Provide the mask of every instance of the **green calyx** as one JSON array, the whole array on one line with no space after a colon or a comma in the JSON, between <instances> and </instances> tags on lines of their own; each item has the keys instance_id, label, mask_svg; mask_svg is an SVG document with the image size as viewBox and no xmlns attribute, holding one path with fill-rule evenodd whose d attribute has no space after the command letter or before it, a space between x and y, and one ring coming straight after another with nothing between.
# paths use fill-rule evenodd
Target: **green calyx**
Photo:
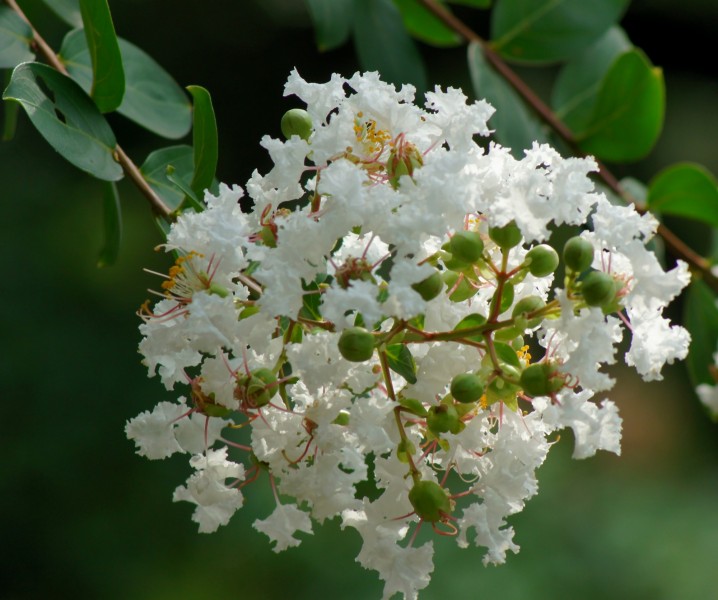
<instances>
[{"instance_id":1,"label":"green calyx","mask_svg":"<svg viewBox=\"0 0 718 600\"><path fill-rule=\"evenodd\" d=\"M306 110L295 108L286 112L281 119L281 130L286 139L291 139L292 136L296 135L305 140L308 140L313 130L311 119Z\"/></svg>"},{"instance_id":2,"label":"green calyx","mask_svg":"<svg viewBox=\"0 0 718 600\"><path fill-rule=\"evenodd\" d=\"M360 327L351 327L343 331L338 342L338 346L341 356L350 362L363 362L368 360L372 357L375 346L375 340L373 335L365 329Z\"/></svg>"},{"instance_id":3,"label":"green calyx","mask_svg":"<svg viewBox=\"0 0 718 600\"><path fill-rule=\"evenodd\" d=\"M594 253L593 245L587 240L579 236L576 236L569 239L564 246L563 253L563 259L567 268L573 272L580 273L584 271L590 267L593 261Z\"/></svg>"},{"instance_id":4,"label":"green calyx","mask_svg":"<svg viewBox=\"0 0 718 600\"><path fill-rule=\"evenodd\" d=\"M484 243L479 233L474 231L466 231L462 230L455 233L449 240L449 250L454 258L459 261L464 263L471 264L477 262L481 257L483 253Z\"/></svg>"},{"instance_id":5,"label":"green calyx","mask_svg":"<svg viewBox=\"0 0 718 600\"><path fill-rule=\"evenodd\" d=\"M425 301L429 301L438 296L443 288L444 283L440 273L436 271L427 278L411 286Z\"/></svg>"},{"instance_id":6,"label":"green calyx","mask_svg":"<svg viewBox=\"0 0 718 600\"><path fill-rule=\"evenodd\" d=\"M276 395L278 389L276 375L269 369L263 367L252 372L250 377L246 381L244 385L244 397L248 405L253 408L259 408L268 404L272 398Z\"/></svg>"},{"instance_id":7,"label":"green calyx","mask_svg":"<svg viewBox=\"0 0 718 600\"><path fill-rule=\"evenodd\" d=\"M478 292L478 288L472 285L469 281L466 276L461 276L453 271L445 271L442 275L443 280L450 292L449 299L453 302L462 302L472 297Z\"/></svg>"},{"instance_id":8,"label":"green calyx","mask_svg":"<svg viewBox=\"0 0 718 600\"><path fill-rule=\"evenodd\" d=\"M543 244L531 248L526 255L525 262L528 266L529 272L536 277L545 277L555 272L559 263L558 253L549 245Z\"/></svg>"},{"instance_id":9,"label":"green calyx","mask_svg":"<svg viewBox=\"0 0 718 600\"><path fill-rule=\"evenodd\" d=\"M464 428L456 408L451 404L442 404L431 407L426 418L427 426L432 433L437 434L449 432L453 434L459 433Z\"/></svg>"},{"instance_id":10,"label":"green calyx","mask_svg":"<svg viewBox=\"0 0 718 600\"><path fill-rule=\"evenodd\" d=\"M489 237L503 250L508 250L518 245L522 239L522 234L514 221L512 221L503 227L489 227Z\"/></svg>"},{"instance_id":11,"label":"green calyx","mask_svg":"<svg viewBox=\"0 0 718 600\"><path fill-rule=\"evenodd\" d=\"M591 271L581 282L581 292L585 302L588 306L601 307L610 303L614 298L616 291L616 286L612 277L607 273L600 271Z\"/></svg>"},{"instance_id":12,"label":"green calyx","mask_svg":"<svg viewBox=\"0 0 718 600\"><path fill-rule=\"evenodd\" d=\"M520 382L522 388L524 392L532 396L547 396L560 390L564 383L564 379L559 375L554 366L548 363L535 363L530 365L521 373Z\"/></svg>"},{"instance_id":13,"label":"green calyx","mask_svg":"<svg viewBox=\"0 0 718 600\"><path fill-rule=\"evenodd\" d=\"M422 480L415 483L409 492L409 500L417 516L424 521L435 523L435 522L440 521L451 513L451 500L446 490L436 482L426 480Z\"/></svg>"},{"instance_id":14,"label":"green calyx","mask_svg":"<svg viewBox=\"0 0 718 600\"><path fill-rule=\"evenodd\" d=\"M484 386L480 377L473 373L465 373L455 376L452 380L450 386L450 392L454 399L462 404L473 403L480 399L484 392Z\"/></svg>"}]
</instances>

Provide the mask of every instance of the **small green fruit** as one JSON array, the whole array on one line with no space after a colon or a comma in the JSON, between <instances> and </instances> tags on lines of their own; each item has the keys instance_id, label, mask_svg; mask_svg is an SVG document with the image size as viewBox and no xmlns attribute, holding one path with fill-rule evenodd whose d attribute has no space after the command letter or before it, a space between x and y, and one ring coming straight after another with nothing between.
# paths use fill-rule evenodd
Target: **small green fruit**
<instances>
[{"instance_id":1,"label":"small green fruit","mask_svg":"<svg viewBox=\"0 0 718 600\"><path fill-rule=\"evenodd\" d=\"M597 307L607 304L612 301L615 295L616 288L613 278L605 272L599 271L593 271L588 273L581 283L581 291L587 305Z\"/></svg>"},{"instance_id":2,"label":"small green fruit","mask_svg":"<svg viewBox=\"0 0 718 600\"><path fill-rule=\"evenodd\" d=\"M522 235L519 229L513 220L505 226L499 227L489 227L489 237L503 250L508 250L518 245L521 241Z\"/></svg>"},{"instance_id":3,"label":"small green fruit","mask_svg":"<svg viewBox=\"0 0 718 600\"><path fill-rule=\"evenodd\" d=\"M593 261L594 253L593 245L587 240L579 236L576 236L569 239L564 246L563 253L563 259L567 268L575 272L580 273L584 271L590 267Z\"/></svg>"},{"instance_id":4,"label":"small green fruit","mask_svg":"<svg viewBox=\"0 0 718 600\"><path fill-rule=\"evenodd\" d=\"M347 360L353 362L363 362L368 360L372 357L375 346L374 336L370 332L363 328L359 327L351 327L343 331L338 342L338 347L341 355Z\"/></svg>"},{"instance_id":5,"label":"small green fruit","mask_svg":"<svg viewBox=\"0 0 718 600\"><path fill-rule=\"evenodd\" d=\"M556 371L554 366L548 363L535 363L528 366L521 374L520 381L522 389L528 394L532 396L545 396L557 391L563 386L563 379L556 376Z\"/></svg>"},{"instance_id":6,"label":"small green fruit","mask_svg":"<svg viewBox=\"0 0 718 600\"><path fill-rule=\"evenodd\" d=\"M284 136L289 140L294 134L305 140L308 140L313 130L311 119L306 110L295 108L286 112L281 119L281 130Z\"/></svg>"},{"instance_id":7,"label":"small green fruit","mask_svg":"<svg viewBox=\"0 0 718 600\"><path fill-rule=\"evenodd\" d=\"M444 283L439 272L437 270L427 278L411 286L425 301L429 301L438 296L443 288Z\"/></svg>"},{"instance_id":8,"label":"small green fruit","mask_svg":"<svg viewBox=\"0 0 718 600\"><path fill-rule=\"evenodd\" d=\"M480 399L484 391L484 387L481 379L476 375L472 373L464 373L456 376L451 380L450 389L451 394L456 401L465 404L474 402Z\"/></svg>"},{"instance_id":9,"label":"small green fruit","mask_svg":"<svg viewBox=\"0 0 718 600\"><path fill-rule=\"evenodd\" d=\"M559 258L557 253L550 245L542 244L531 248L524 259L528 264L529 272L536 277L545 277L555 272L559 262Z\"/></svg>"},{"instance_id":10,"label":"small green fruit","mask_svg":"<svg viewBox=\"0 0 718 600\"><path fill-rule=\"evenodd\" d=\"M451 513L451 500L446 490L437 483L429 480L422 480L414 484L409 493L409 500L417 515L421 520L429 522L436 522L440 520Z\"/></svg>"},{"instance_id":11,"label":"small green fruit","mask_svg":"<svg viewBox=\"0 0 718 600\"><path fill-rule=\"evenodd\" d=\"M455 259L471 264L477 262L482 256L484 245L479 232L461 230L455 233L451 238L449 242L449 250Z\"/></svg>"}]
</instances>

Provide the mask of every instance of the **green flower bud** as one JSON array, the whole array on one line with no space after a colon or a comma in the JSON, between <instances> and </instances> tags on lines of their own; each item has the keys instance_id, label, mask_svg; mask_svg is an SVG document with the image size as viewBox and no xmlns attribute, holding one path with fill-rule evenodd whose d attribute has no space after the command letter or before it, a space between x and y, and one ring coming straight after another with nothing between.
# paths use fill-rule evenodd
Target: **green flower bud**
<instances>
[{"instance_id":1,"label":"green flower bud","mask_svg":"<svg viewBox=\"0 0 718 600\"><path fill-rule=\"evenodd\" d=\"M579 236L576 236L569 239L564 246L563 253L563 259L568 269L578 273L582 272L590 267L593 261L594 251L593 245L587 240Z\"/></svg>"},{"instance_id":2,"label":"green flower bud","mask_svg":"<svg viewBox=\"0 0 718 600\"><path fill-rule=\"evenodd\" d=\"M550 275L555 271L559 263L559 258L557 253L550 245L541 244L530 249L525 258L525 262L528 263L529 272L536 277L544 277Z\"/></svg>"},{"instance_id":3,"label":"green flower bud","mask_svg":"<svg viewBox=\"0 0 718 600\"><path fill-rule=\"evenodd\" d=\"M408 440L401 440L397 447L397 457L399 461L405 464L409 462L410 457L413 456L416 451L415 445L411 441L407 439Z\"/></svg>"},{"instance_id":4,"label":"green flower bud","mask_svg":"<svg viewBox=\"0 0 718 600\"><path fill-rule=\"evenodd\" d=\"M452 271L447 271L442 274L442 277L448 289L452 290L449 296L449 299L454 302L462 302L474 296L479 290L471 284L466 277L462 277L461 281L459 281L459 275Z\"/></svg>"},{"instance_id":5,"label":"green flower bud","mask_svg":"<svg viewBox=\"0 0 718 600\"><path fill-rule=\"evenodd\" d=\"M505 226L499 227L489 227L489 237L503 250L508 250L518 245L521 241L522 235L519 229L513 220Z\"/></svg>"},{"instance_id":6,"label":"green flower bud","mask_svg":"<svg viewBox=\"0 0 718 600\"><path fill-rule=\"evenodd\" d=\"M443 287L444 283L439 272L437 270L427 278L411 286L425 301L429 301L438 296Z\"/></svg>"},{"instance_id":7,"label":"green flower bud","mask_svg":"<svg viewBox=\"0 0 718 600\"><path fill-rule=\"evenodd\" d=\"M446 490L437 483L429 480L422 480L414 484L409 493L409 500L417 515L421 520L429 522L436 522L440 520L451 513L451 500Z\"/></svg>"},{"instance_id":8,"label":"green flower bud","mask_svg":"<svg viewBox=\"0 0 718 600\"><path fill-rule=\"evenodd\" d=\"M484 391L484 387L481 379L476 375L472 373L464 373L456 376L451 380L450 389L451 394L456 401L465 404L474 402L480 399Z\"/></svg>"},{"instance_id":9,"label":"green flower bud","mask_svg":"<svg viewBox=\"0 0 718 600\"><path fill-rule=\"evenodd\" d=\"M598 307L607 304L613 300L616 289L613 278L607 273L600 271L591 271L581 282L581 291L586 305Z\"/></svg>"},{"instance_id":10,"label":"green flower bud","mask_svg":"<svg viewBox=\"0 0 718 600\"><path fill-rule=\"evenodd\" d=\"M548 363L534 363L526 368L522 373L520 379L521 386L526 393L532 396L545 396L557 391L562 387L564 382L562 378L556 376L556 370L554 366Z\"/></svg>"},{"instance_id":11,"label":"green flower bud","mask_svg":"<svg viewBox=\"0 0 718 600\"><path fill-rule=\"evenodd\" d=\"M470 264L478 261L482 256L484 245L480 235L477 231L458 231L450 238L449 245L449 250L456 259Z\"/></svg>"},{"instance_id":12,"label":"green flower bud","mask_svg":"<svg viewBox=\"0 0 718 600\"><path fill-rule=\"evenodd\" d=\"M459 433L463 427L455 407L451 404L441 404L438 406L434 406L429 409L427 417L427 426L434 434L449 432L454 433Z\"/></svg>"},{"instance_id":13,"label":"green flower bud","mask_svg":"<svg viewBox=\"0 0 718 600\"><path fill-rule=\"evenodd\" d=\"M343 331L338 342L338 347L341 355L347 360L353 362L363 362L368 360L372 357L375 346L374 336L370 332L363 328L359 327L351 327Z\"/></svg>"},{"instance_id":14,"label":"green flower bud","mask_svg":"<svg viewBox=\"0 0 718 600\"><path fill-rule=\"evenodd\" d=\"M538 296L532 295L523 298L517 302L512 311L512 317L518 319L521 315L534 312L545 307L546 305L543 299ZM536 317L526 322L525 328L532 328L537 326L543 321L543 317Z\"/></svg>"},{"instance_id":15,"label":"green flower bud","mask_svg":"<svg viewBox=\"0 0 718 600\"><path fill-rule=\"evenodd\" d=\"M281 119L281 130L284 136L289 140L294 134L305 140L308 140L313 130L311 119L306 110L295 108L286 112Z\"/></svg>"}]
</instances>

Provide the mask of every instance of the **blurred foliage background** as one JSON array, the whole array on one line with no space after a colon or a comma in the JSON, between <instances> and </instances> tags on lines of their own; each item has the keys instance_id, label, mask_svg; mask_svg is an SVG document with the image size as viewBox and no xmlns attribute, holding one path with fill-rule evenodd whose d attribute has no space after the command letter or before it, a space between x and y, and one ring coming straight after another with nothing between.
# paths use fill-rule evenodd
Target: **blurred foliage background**
<instances>
[{"instance_id":1,"label":"blurred foliage background","mask_svg":"<svg viewBox=\"0 0 718 600\"><path fill-rule=\"evenodd\" d=\"M100 271L95 265L101 242L100 186L53 153L22 115L14 141L0 145L0 246L2 258L0 336L3 348L0 363L0 439L3 461L0 489L0 599L171 599L379 598L382 582L354 562L361 541L354 531L340 532L337 522L327 522L298 547L277 556L250 524L272 512L273 502L266 478L246 489L246 506L217 534L200 536L190 518L191 506L171 503L172 492L189 474L185 456L175 456L159 464L136 456L123 431L125 421L171 395L139 365L136 310L158 280L141 269L167 270L168 258L152 250L161 240L143 200L127 182L121 182L125 235L118 265ZM522 551L500 567L483 568L480 549L458 550L452 539L437 539L435 577L421 598L602 598L704 600L715 597L715 562L718 555L718 428L707 419L688 385L682 364L667 370L665 381L647 384L622 371L612 395L624 418L624 455L603 455L589 461L571 461L571 434L563 435L539 473L541 491L512 522ZM326 81L334 71L349 75L358 68L351 47L319 55L303 1L295 0L206 0L110 0L118 34L145 49L183 85L202 84L212 92L220 130L220 180L243 184L255 168L266 173L271 162L257 143L264 134L279 136L279 118L294 102L281 96L285 78L294 66L307 80ZM632 40L666 71L668 115L660 144L646 160L619 171L645 180L671 162L694 159L718 174L718 75L714 57L699 48L718 34L718 5L713 0L635 1L622 23ZM470 88L463 49L437 50L422 46L432 83ZM121 144L138 163L162 142L113 114L111 122ZM43 35L57 48L66 28L36 0L21 2ZM676 221L681 236L701 246L702 232ZM487 30L478 12L457 10L480 32ZM528 74L539 91L546 81Z\"/></svg>"}]
</instances>

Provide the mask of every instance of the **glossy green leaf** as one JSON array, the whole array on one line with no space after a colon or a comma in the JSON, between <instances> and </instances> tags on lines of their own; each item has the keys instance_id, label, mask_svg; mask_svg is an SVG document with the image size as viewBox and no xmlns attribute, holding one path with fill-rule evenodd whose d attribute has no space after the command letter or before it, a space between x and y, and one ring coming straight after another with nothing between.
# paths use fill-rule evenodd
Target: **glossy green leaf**
<instances>
[{"instance_id":1,"label":"glossy green leaf","mask_svg":"<svg viewBox=\"0 0 718 600\"><path fill-rule=\"evenodd\" d=\"M183 201L177 210L181 211L190 208L197 212L202 212L205 207L188 184L184 180L181 173L176 175L174 165L168 165L166 172L167 180L176 186L184 195Z\"/></svg>"},{"instance_id":2,"label":"glossy green leaf","mask_svg":"<svg viewBox=\"0 0 718 600\"><path fill-rule=\"evenodd\" d=\"M193 177L193 149L187 145L179 145L160 149L151 153L140 168L141 173L150 186L167 205L173 210L178 209L184 200L185 194L173 183L167 177L168 166L174 167L173 176L182 179L188 187Z\"/></svg>"},{"instance_id":3,"label":"glossy green leaf","mask_svg":"<svg viewBox=\"0 0 718 600\"><path fill-rule=\"evenodd\" d=\"M652 66L641 50L635 49L621 55L613 64L602 83L591 118L583 133L578 137L579 145L583 151L608 161L625 162L636 160L646 155L653 147L662 129L665 107L665 94L662 70Z\"/></svg>"},{"instance_id":4,"label":"glossy green leaf","mask_svg":"<svg viewBox=\"0 0 718 600\"><path fill-rule=\"evenodd\" d=\"M205 189L210 188L214 179L218 160L218 138L216 122L210 94L206 89L200 86L188 86L188 90L194 99L193 118L193 149L194 173L190 186L199 199L203 198Z\"/></svg>"},{"instance_id":5,"label":"glossy green leaf","mask_svg":"<svg viewBox=\"0 0 718 600\"><path fill-rule=\"evenodd\" d=\"M546 142L547 137L539 120L527 107L517 93L493 68L486 60L480 46L473 42L468 49L468 61L473 90L477 97L484 98L499 110L489 119L489 127L495 130L494 137L503 145L512 149L512 153L517 157L523 157L523 150L531 148L533 141Z\"/></svg>"},{"instance_id":6,"label":"glossy green leaf","mask_svg":"<svg viewBox=\"0 0 718 600\"><path fill-rule=\"evenodd\" d=\"M488 8L492 5L492 0L448 0L446 1L453 4L469 6L476 8Z\"/></svg>"},{"instance_id":7,"label":"glossy green leaf","mask_svg":"<svg viewBox=\"0 0 718 600\"><path fill-rule=\"evenodd\" d=\"M16 128L18 109L18 104L13 102L3 103L1 108L3 116L2 134L0 138L1 141L10 141L14 136ZM3 84L2 89L6 88L10 81L12 71L6 70L3 74Z\"/></svg>"},{"instance_id":8,"label":"glossy green leaf","mask_svg":"<svg viewBox=\"0 0 718 600\"><path fill-rule=\"evenodd\" d=\"M700 165L689 163L681 163L663 170L649 183L648 204L649 209L662 213L699 220L714 227L718 227L718 183L711 173Z\"/></svg>"},{"instance_id":9,"label":"glossy green leaf","mask_svg":"<svg viewBox=\"0 0 718 600\"><path fill-rule=\"evenodd\" d=\"M406 345L402 344L391 344L386 347L387 362L390 369L394 371L404 378L408 383L413 384L417 382L416 371L416 364L410 351Z\"/></svg>"},{"instance_id":10,"label":"glossy green leaf","mask_svg":"<svg viewBox=\"0 0 718 600\"><path fill-rule=\"evenodd\" d=\"M171 76L146 53L129 42L120 38L118 39L125 69L126 85L124 99L117 112L152 132L165 138L176 139L183 137L189 132L192 122L191 105L187 96ZM68 33L64 38L60 52L60 60L64 63L70 74L85 90L89 90L92 78L89 53L83 32L79 29Z\"/></svg>"},{"instance_id":11,"label":"glossy green leaf","mask_svg":"<svg viewBox=\"0 0 718 600\"><path fill-rule=\"evenodd\" d=\"M691 335L691 342L686 362L690 378L694 386L703 383L715 383L709 372L708 366L713 364L713 355L716 351L718 340L718 308L716 304L716 296L702 280L695 280L689 285L684 306L684 325Z\"/></svg>"},{"instance_id":12,"label":"glossy green leaf","mask_svg":"<svg viewBox=\"0 0 718 600\"><path fill-rule=\"evenodd\" d=\"M116 184L113 182L103 182L103 199L104 243L99 256L97 266L102 267L114 265L119 255L119 251L122 235L122 225L120 199Z\"/></svg>"},{"instance_id":13,"label":"glossy green leaf","mask_svg":"<svg viewBox=\"0 0 718 600\"><path fill-rule=\"evenodd\" d=\"M36 128L51 146L72 164L100 179L114 181L122 178L123 170L114 158L115 138L111 129L93 102L73 80L48 66L37 63L23 63L14 70L10 83L3 95L3 99L15 101L21 105Z\"/></svg>"},{"instance_id":14,"label":"glossy green leaf","mask_svg":"<svg viewBox=\"0 0 718 600\"><path fill-rule=\"evenodd\" d=\"M30 49L30 45L33 36L31 26L16 13L6 6L0 4L0 69L9 68L13 68L22 62L33 61L34 55Z\"/></svg>"},{"instance_id":15,"label":"glossy green leaf","mask_svg":"<svg viewBox=\"0 0 718 600\"><path fill-rule=\"evenodd\" d=\"M494 342L495 351L500 363L504 363L516 367L521 367L521 363L515 350L510 345L500 342Z\"/></svg>"},{"instance_id":16,"label":"glossy green leaf","mask_svg":"<svg viewBox=\"0 0 718 600\"><path fill-rule=\"evenodd\" d=\"M91 60L93 76L90 94L102 113L114 111L121 105L125 90L125 77L122 59L107 0L80 0L80 6L84 27L84 31Z\"/></svg>"},{"instance_id":17,"label":"glossy green leaf","mask_svg":"<svg viewBox=\"0 0 718 600\"><path fill-rule=\"evenodd\" d=\"M455 46L462 44L462 37L448 27L421 3L416 0L393 0L399 9L406 28L416 38L428 44L440 47Z\"/></svg>"},{"instance_id":18,"label":"glossy green leaf","mask_svg":"<svg viewBox=\"0 0 718 600\"><path fill-rule=\"evenodd\" d=\"M528 62L553 62L569 59L586 48L618 21L630 0L497 0L492 13L491 31L492 47L507 59Z\"/></svg>"},{"instance_id":19,"label":"glossy green leaf","mask_svg":"<svg viewBox=\"0 0 718 600\"><path fill-rule=\"evenodd\" d=\"M576 134L582 133L588 125L594 110L597 96L604 78L611 66L620 55L632 48L632 44L620 27L614 26L583 52L564 66L560 71L552 91L551 103L556 116L560 119Z\"/></svg>"},{"instance_id":20,"label":"glossy green leaf","mask_svg":"<svg viewBox=\"0 0 718 600\"><path fill-rule=\"evenodd\" d=\"M370 71L378 70L384 80L395 84L412 83L420 93L426 89L427 83L425 68L417 48L405 29L400 12L391 0L354 0L354 40L361 68Z\"/></svg>"},{"instance_id":21,"label":"glossy green leaf","mask_svg":"<svg viewBox=\"0 0 718 600\"><path fill-rule=\"evenodd\" d=\"M82 28L82 18L80 9L79 0L43 0L45 4L49 7L61 18L69 25L74 28Z\"/></svg>"},{"instance_id":22,"label":"glossy green leaf","mask_svg":"<svg viewBox=\"0 0 718 600\"><path fill-rule=\"evenodd\" d=\"M353 0L307 0L309 11L314 27L317 46L320 51L326 51L342 45L348 40L351 29L353 10Z\"/></svg>"}]
</instances>

